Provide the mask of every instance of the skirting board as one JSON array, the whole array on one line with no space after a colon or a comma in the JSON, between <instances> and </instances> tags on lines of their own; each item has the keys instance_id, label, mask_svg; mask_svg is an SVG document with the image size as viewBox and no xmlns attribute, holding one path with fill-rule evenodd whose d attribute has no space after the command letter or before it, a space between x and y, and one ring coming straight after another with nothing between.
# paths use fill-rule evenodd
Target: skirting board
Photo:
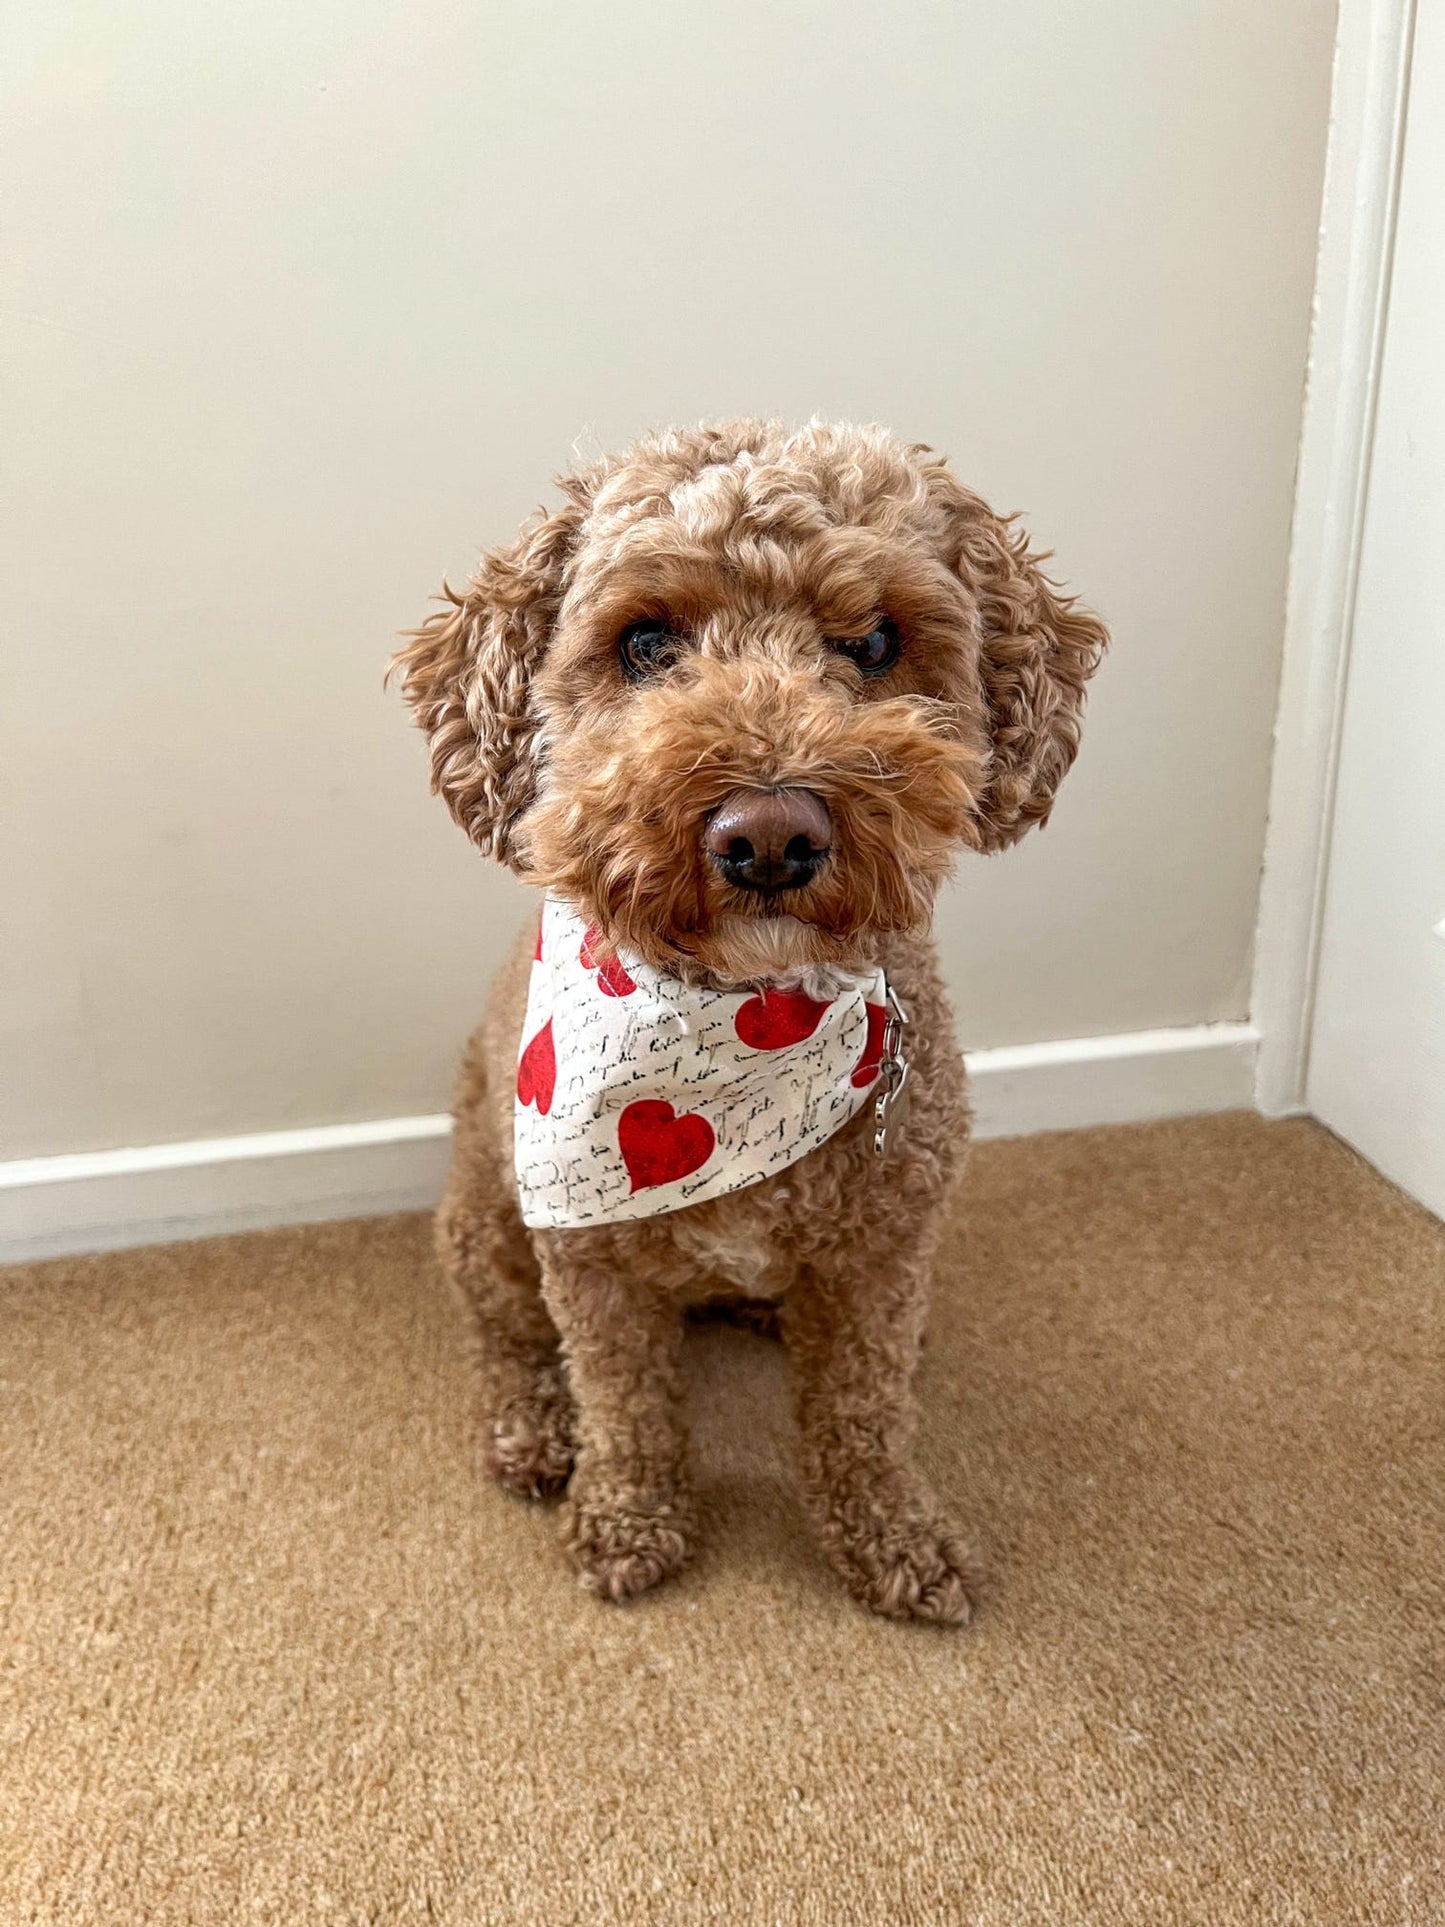
<instances>
[{"instance_id":1,"label":"skirting board","mask_svg":"<svg viewBox=\"0 0 1445 1927\"><path fill-rule=\"evenodd\" d=\"M367 1216L429 1207L440 1194L448 1156L450 1120L434 1114L0 1163L0 1262L16 1262L297 1223ZM1251 1025L1220 1024L977 1051L967 1058L979 1137L1002 1137L1250 1107L1259 1037Z\"/></svg>"}]
</instances>

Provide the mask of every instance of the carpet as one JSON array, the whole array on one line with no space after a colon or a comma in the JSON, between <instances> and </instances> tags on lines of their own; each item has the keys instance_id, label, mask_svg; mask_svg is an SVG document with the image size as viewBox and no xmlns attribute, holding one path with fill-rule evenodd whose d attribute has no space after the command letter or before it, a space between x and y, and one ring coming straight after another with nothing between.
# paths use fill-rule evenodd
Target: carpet
<instances>
[{"instance_id":1,"label":"carpet","mask_svg":"<svg viewBox=\"0 0 1445 1927\"><path fill-rule=\"evenodd\" d=\"M941 1269L922 1382L924 1464L973 1534L990 1578L975 1626L955 1633L874 1622L848 1601L808 1544L793 1487L784 1359L774 1342L707 1327L690 1339L705 1548L681 1582L622 1611L586 1598L559 1557L555 1513L506 1500L477 1476L457 1315L435 1272L421 1216L303 1228L11 1269L0 1283L0 1921L53 1927L442 1922L458 1927L997 1923L1406 1924L1445 1920L1445 1230L1316 1125L1235 1115L986 1144L977 1149Z\"/></svg>"}]
</instances>

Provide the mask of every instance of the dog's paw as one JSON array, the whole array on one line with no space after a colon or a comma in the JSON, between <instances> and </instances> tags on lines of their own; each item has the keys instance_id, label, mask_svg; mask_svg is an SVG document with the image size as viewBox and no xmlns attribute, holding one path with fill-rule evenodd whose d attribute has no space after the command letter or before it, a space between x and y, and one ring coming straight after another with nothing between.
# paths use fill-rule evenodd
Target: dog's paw
<instances>
[{"instance_id":1,"label":"dog's paw","mask_svg":"<svg viewBox=\"0 0 1445 1927\"><path fill-rule=\"evenodd\" d=\"M688 1519L677 1503L641 1504L635 1500L603 1505L583 1499L570 1507L564 1539L584 1589L613 1603L622 1603L654 1587L679 1570L690 1556Z\"/></svg>"},{"instance_id":2,"label":"dog's paw","mask_svg":"<svg viewBox=\"0 0 1445 1927\"><path fill-rule=\"evenodd\" d=\"M977 1591L977 1573L966 1543L940 1522L908 1520L853 1537L833 1548L833 1559L854 1597L876 1614L893 1619L910 1619L942 1625L965 1625L971 1618Z\"/></svg>"},{"instance_id":3,"label":"dog's paw","mask_svg":"<svg viewBox=\"0 0 1445 1927\"><path fill-rule=\"evenodd\" d=\"M566 1490L574 1462L572 1401L557 1375L548 1372L531 1391L509 1398L487 1427L481 1446L487 1474L506 1490L521 1496L543 1499L560 1497Z\"/></svg>"}]
</instances>

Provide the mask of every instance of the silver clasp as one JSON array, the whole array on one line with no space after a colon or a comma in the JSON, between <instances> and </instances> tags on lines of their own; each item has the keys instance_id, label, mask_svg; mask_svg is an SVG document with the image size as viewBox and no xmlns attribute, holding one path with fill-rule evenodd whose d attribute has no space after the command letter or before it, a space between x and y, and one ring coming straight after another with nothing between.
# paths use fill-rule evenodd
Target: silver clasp
<instances>
[{"instance_id":1,"label":"silver clasp","mask_svg":"<svg viewBox=\"0 0 1445 1927\"><path fill-rule=\"evenodd\" d=\"M874 1155L884 1160L899 1146L906 1123L910 1100L909 1084L910 1068L903 1051L904 1035L909 1019L891 984L887 991L887 1015L884 1023L879 1072L879 1091L874 1103Z\"/></svg>"}]
</instances>

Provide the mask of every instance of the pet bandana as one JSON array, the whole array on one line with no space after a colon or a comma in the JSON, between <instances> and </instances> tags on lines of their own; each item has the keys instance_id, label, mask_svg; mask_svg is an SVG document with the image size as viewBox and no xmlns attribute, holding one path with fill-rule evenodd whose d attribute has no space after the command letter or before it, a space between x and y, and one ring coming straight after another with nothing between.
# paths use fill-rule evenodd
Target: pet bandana
<instances>
[{"instance_id":1,"label":"pet bandana","mask_svg":"<svg viewBox=\"0 0 1445 1927\"><path fill-rule=\"evenodd\" d=\"M746 1187L793 1164L830 1137L867 1103L881 1072L888 994L883 971L856 980L826 1003L791 988L729 993L691 987L631 957L598 957L596 934L560 899L545 898L518 1061L514 1137L515 1163L524 1222L531 1227L579 1227L659 1215Z\"/></svg>"}]
</instances>

